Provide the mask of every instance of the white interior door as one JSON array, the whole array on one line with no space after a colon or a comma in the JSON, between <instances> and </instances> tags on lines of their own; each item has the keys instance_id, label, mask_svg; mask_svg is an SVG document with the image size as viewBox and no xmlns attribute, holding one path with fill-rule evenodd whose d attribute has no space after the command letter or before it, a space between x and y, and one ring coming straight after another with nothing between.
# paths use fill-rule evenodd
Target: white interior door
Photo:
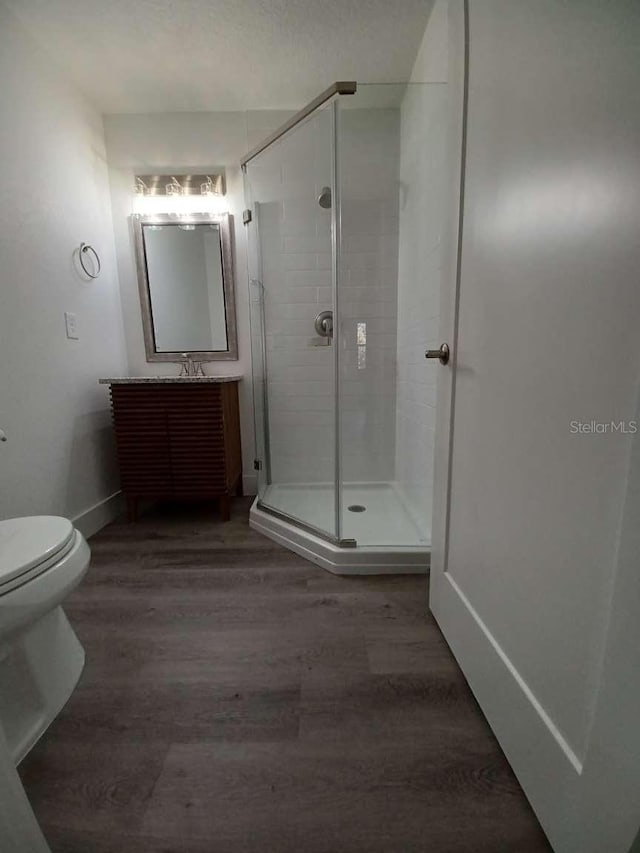
<instances>
[{"instance_id":1,"label":"white interior door","mask_svg":"<svg viewBox=\"0 0 640 853\"><path fill-rule=\"evenodd\" d=\"M431 608L556 851L583 853L627 853L640 824L640 444L638 399L640 354L640 4L628 1L470 0L468 14L468 98L464 139L463 197L458 246L452 245L449 285L443 304L443 338L453 345L453 362L440 371ZM451 3L451 90L461 100L464 89L464 10L461 2Z\"/></svg>"}]
</instances>

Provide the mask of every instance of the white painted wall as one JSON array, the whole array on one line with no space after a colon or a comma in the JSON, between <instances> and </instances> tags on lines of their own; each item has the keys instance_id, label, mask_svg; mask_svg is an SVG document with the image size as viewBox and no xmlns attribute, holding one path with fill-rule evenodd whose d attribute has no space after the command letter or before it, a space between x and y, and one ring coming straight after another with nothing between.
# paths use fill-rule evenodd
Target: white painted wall
<instances>
[{"instance_id":1,"label":"white painted wall","mask_svg":"<svg viewBox=\"0 0 640 853\"><path fill-rule=\"evenodd\" d=\"M244 201L242 179L238 161L248 148L247 114L242 112L218 112L214 113L178 113L115 115L105 116L105 130L111 190L114 228L128 362L128 372L133 375L162 375L175 369L168 363L147 363L145 354L135 261L135 254L129 219L132 211L132 189L134 175L138 173L205 173L222 170L225 174L227 191L225 201L233 218L233 250L236 292L236 312L238 332L238 362L210 362L205 365L205 372L212 375L240 373L244 378L240 385L240 410L245 491L249 493L255 490L255 476L253 471L254 439L245 229L242 223ZM257 134L262 137L262 126L270 124L266 119L257 121Z\"/></svg>"},{"instance_id":2,"label":"white painted wall","mask_svg":"<svg viewBox=\"0 0 640 853\"><path fill-rule=\"evenodd\" d=\"M239 339L239 364L210 363L208 373L243 372L240 396L246 489L253 489L253 431L245 237L240 215L244 204L238 160L241 154L287 117L287 113L271 111L106 116L105 121L111 199L105 193L105 158L101 118L54 72L8 12L3 12L4 107L11 115L4 126L13 128L0 138L2 162L10 165L2 185L10 200L1 213L7 222L0 239L7 244L3 274L8 284L0 294L3 366L0 423L11 437L0 455L7 491L0 496L18 511L58 511L74 515L118 488L105 389L92 386L97 375L124 373L155 375L166 372L167 365L146 363L130 227L132 176L137 172L225 169L229 211L234 215L236 298ZM358 145L350 145L348 132L342 140L347 176L344 195L343 316L352 326L357 319L368 321L367 373L355 370L355 348L343 358L345 477L358 480L392 479L394 468L395 338L395 269L397 253L397 209L389 198L366 198L376 179L386 192L397 178L397 119L393 117L391 131L365 133ZM440 78L444 2L437 2L414 68L414 77ZM98 283L83 282L63 255L83 239L92 242L100 251L104 269ZM314 305L321 307L327 300L328 264L321 251L314 257ZM25 446L49 485L43 490L22 473ZM66 341L62 319L64 309L79 314L81 341ZM308 276L311 271L292 268L307 252L292 252L290 275ZM405 139L416 139L409 108L404 109ZM415 307L410 298L398 300L399 317L411 315ZM363 113L345 111L344 130ZM31 376L33 395L23 395L25 376ZM110 206L113 212L117 268L115 272ZM289 227L301 228L290 204ZM406 338L398 338L398 354L404 358ZM310 388L311 377L303 371L297 379ZM285 428L273 438L288 444ZM21 258L30 257L37 267L31 271ZM120 295L124 320L124 343L118 301ZM38 184L38 193L30 196L30 184ZM387 218L366 229L380 214ZM404 210L408 222L412 204Z\"/></svg>"},{"instance_id":3,"label":"white painted wall","mask_svg":"<svg viewBox=\"0 0 640 853\"><path fill-rule=\"evenodd\" d=\"M65 81L50 58L43 55L4 6L0 5L0 195L0 424L9 440L0 445L0 517L45 513L75 516L98 504L118 489L107 389L96 384L99 376L123 372L126 362L116 268L102 122L100 115ZM96 281L86 282L75 268L72 255L82 240L91 243L101 255L102 273ZM66 340L64 311L78 314L80 341Z\"/></svg>"},{"instance_id":4,"label":"white painted wall","mask_svg":"<svg viewBox=\"0 0 640 853\"><path fill-rule=\"evenodd\" d=\"M414 63L410 78L411 82L448 82L449 44L448 28L449 0L436 0L430 14Z\"/></svg>"},{"instance_id":5,"label":"white painted wall","mask_svg":"<svg viewBox=\"0 0 640 853\"><path fill-rule=\"evenodd\" d=\"M344 479L360 481L393 480L396 472L407 503L421 523L430 515L432 388L425 389L422 350L436 339L437 309L431 297L438 287L437 220L439 194L437 132L444 111L442 96L434 93L430 100L408 97L404 110L404 167L411 199L403 192L400 199L405 226L404 253L400 265L405 290L398 299L398 187L400 152L400 110L343 110L342 115L343 202L342 315L345 320L344 340L355 342L355 322L368 322L367 370L358 370L356 345L346 347L342 360L342 426ZM307 149L291 138L251 165L258 201L262 201L263 273L266 282L269 365L273 480L281 482L325 481L333 465L333 389L329 353L309 346L316 312L331 305L330 212L319 209L316 199L323 184L330 183L330 139L319 122L299 132L316 134ZM255 488L253 470L254 442L245 230L240 223L244 205L239 157L286 119L290 113L265 110L246 113L192 113L106 116L105 121L117 250L130 372L149 375L166 373L167 365L146 363L132 241L127 221L131 211L131 186L135 172L225 168L229 209L235 216L235 261L240 370L246 378L240 387L245 486ZM446 79L446 2L434 7L412 75L416 81ZM215 361L205 366L208 373L225 373L237 366ZM429 291L416 292L417 267L429 282ZM403 394L396 414L396 356ZM423 317L420 340L416 342L415 316ZM422 162L424 132L433 143ZM274 211L266 203L278 196L282 204ZM396 314L404 324L401 337L396 335ZM400 430L402 450L395 450L396 429ZM326 174L322 176L312 163L315 156ZM426 191L419 194L416 179L422 182Z\"/></svg>"},{"instance_id":6,"label":"white painted wall","mask_svg":"<svg viewBox=\"0 0 640 853\"><path fill-rule=\"evenodd\" d=\"M437 347L440 317L439 300L443 265L442 243L447 185L447 28L447 3L439 0L433 8L415 63L411 80L401 107L400 151L400 184L397 331L397 381L395 467L396 486L425 539L429 540L431 532L433 465L435 427L437 362L425 362L424 349Z\"/></svg>"}]
</instances>

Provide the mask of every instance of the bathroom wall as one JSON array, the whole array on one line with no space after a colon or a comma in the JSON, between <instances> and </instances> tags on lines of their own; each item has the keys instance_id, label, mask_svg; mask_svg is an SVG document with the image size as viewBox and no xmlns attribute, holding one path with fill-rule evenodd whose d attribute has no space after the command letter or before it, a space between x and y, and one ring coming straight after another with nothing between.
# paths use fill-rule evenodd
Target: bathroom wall
<instances>
[{"instance_id":1,"label":"bathroom wall","mask_svg":"<svg viewBox=\"0 0 640 853\"><path fill-rule=\"evenodd\" d=\"M97 384L98 376L123 373L126 362L112 228L102 118L65 79L49 56L45 58L9 11L0 3L0 259L0 425L9 439L0 445L0 517L34 514L80 516L79 525L89 534L108 518L118 502L108 498L118 490L107 390ZM103 272L96 281L86 281L74 263L74 251L83 240L92 244L100 254ZM64 311L77 313L80 340L66 339Z\"/></svg>"},{"instance_id":2,"label":"bathroom wall","mask_svg":"<svg viewBox=\"0 0 640 853\"><path fill-rule=\"evenodd\" d=\"M245 492L255 492L255 476L253 470L254 442L245 227L241 224L244 201L240 159L249 146L247 113L242 112L178 113L109 115L104 118L113 212L113 219L128 361L127 372L134 375L160 375L179 370L166 363L147 363L145 354L133 243L130 225L133 179L136 173L207 173L212 170L225 172L226 194L223 203L233 217L235 282L239 361L235 362L223 361L207 363L204 370L211 375L234 373L244 377L240 385L240 408ZM260 115L251 129L261 137L273 126L267 116Z\"/></svg>"},{"instance_id":3,"label":"bathroom wall","mask_svg":"<svg viewBox=\"0 0 640 853\"><path fill-rule=\"evenodd\" d=\"M343 109L341 147L343 186L342 306L344 350L341 361L343 478L353 481L395 481L421 528L430 515L435 371L424 366L423 349L437 338L440 234L437 222L441 199L440 170L445 171L440 122L445 120L443 85L429 95L409 89L401 109ZM263 273L273 279L267 312L272 334L268 336L270 392L273 480L279 482L324 482L333 468L333 386L329 353L309 346L314 316L323 307L330 307L330 212L317 207L318 176L310 172L306 153L296 159L285 145L270 155L283 161L273 169L280 187L263 189L265 199L273 189L283 203L275 212L264 206L261 213L263 238L271 227L273 240L263 240ZM137 172L223 169L226 175L228 208L234 216L236 291L240 357L238 364L210 363L206 372L221 373L237 369L246 377L241 385L241 417L246 491L255 490L246 232L240 221L244 200L239 162L241 155L286 119L289 113L265 110L246 113L193 113L105 116L105 122L118 260L130 372L152 375L166 372L167 366L145 362L134 255L128 223L133 175ZM446 2L435 4L414 68L413 80L446 80ZM358 369L357 322L367 323L367 370ZM315 150L329 154L330 138L323 138L321 125L316 127ZM310 180L305 199L301 197L304 179ZM300 345L294 358L286 349Z\"/></svg>"},{"instance_id":4,"label":"bathroom wall","mask_svg":"<svg viewBox=\"0 0 640 853\"><path fill-rule=\"evenodd\" d=\"M0 295L0 423L10 440L0 445L0 515L55 511L75 517L98 505L86 524L108 516L99 508L118 488L106 388L94 384L98 375L132 373L160 374L167 365L146 363L129 222L132 178L136 172L224 169L229 211L234 215L236 303L239 337L239 362L210 363L207 373L240 372L245 489L255 488L253 469L254 446L245 233L240 218L244 205L239 156L288 116L276 111L107 116L104 120L109 166L109 194L102 119L27 36L11 14L0 4L3 132L0 138L0 184L4 198L0 244L3 259ZM343 437L349 445L347 479L377 480L392 477L394 431L398 436L395 464L399 484L410 494L417 478L409 475L424 446L411 415L412 393L418 385L407 350L415 301L411 283L416 281L405 254L412 240L400 238L400 291L397 304L399 330L394 342L393 296L380 284L379 298L358 305L358 275L371 280L365 243L376 235L362 232L363 217L354 209L351 229L346 207L344 308L369 306L369 333L386 334L382 326L390 323L386 342L398 354L398 411L395 425L387 416L396 393L393 377L383 371L366 396L374 407L362 425L347 413L360 409L362 374L346 377ZM446 24L446 3L437 2L414 68L414 78L437 78L442 29ZM83 240L93 243L100 253L103 271L97 282L86 282L73 263L73 249ZM417 143L416 116L427 109L406 101L402 112L401 156L406 171ZM66 340L63 311L78 314L80 341ZM387 248L374 275L393 265L394 233L385 233ZM399 215L406 229L412 221L411 201ZM376 360L373 344L368 338L369 365ZM300 381L311 381L300 364ZM316 300L324 295L318 284ZM387 165L394 157L381 157Z\"/></svg>"},{"instance_id":5,"label":"bathroom wall","mask_svg":"<svg viewBox=\"0 0 640 853\"><path fill-rule=\"evenodd\" d=\"M401 108L397 355L397 384L395 474L398 491L425 538L430 539L431 527L436 390L438 361L425 362L424 349L438 347L439 304L442 264L442 237L447 175L447 10L445 0L438 0L433 9L416 60L411 78L412 82L429 84L408 87Z\"/></svg>"},{"instance_id":6,"label":"bathroom wall","mask_svg":"<svg viewBox=\"0 0 640 853\"><path fill-rule=\"evenodd\" d=\"M333 420L334 402L330 351L308 346L316 312L331 305L330 226L331 212L318 207L317 196L322 183L330 183L331 165L330 133L318 135L330 125L318 123L309 149L294 142L271 150L277 187L261 189L266 200L272 188L281 201L274 222L266 221L272 212L264 205L260 216L263 238L270 228L278 231L263 241L264 275L273 279L268 298L270 394L273 479L279 482L324 482L333 470ZM397 175L399 151L399 110L395 110L345 111L343 147L346 181L344 311L354 320L354 309L369 325L369 385L363 389L363 374L354 369L355 350L345 354L345 418L343 422L346 478L369 481L390 479L393 471L395 384L394 380L397 243ZM129 366L128 372L150 375L166 373L168 365L146 363L130 223L133 175L140 172L224 169L226 179L225 203L234 217L236 293L239 345L239 363L213 362L205 366L208 373L240 372L245 377L240 387L245 490L255 491L253 414L247 273L246 234L241 214L245 205L239 163L241 155L289 117L287 112L267 111L136 115L112 115L105 118L115 232ZM321 180L308 161L308 152L318 152L326 173ZM304 344L304 352L287 352L297 339ZM372 240L376 242L376 251L365 251Z\"/></svg>"},{"instance_id":7,"label":"bathroom wall","mask_svg":"<svg viewBox=\"0 0 640 853\"><path fill-rule=\"evenodd\" d=\"M449 0L437 0L434 4L426 25L422 40L415 58L412 73L410 78L412 82L447 82L448 76L448 48L449 44L448 29Z\"/></svg>"}]
</instances>

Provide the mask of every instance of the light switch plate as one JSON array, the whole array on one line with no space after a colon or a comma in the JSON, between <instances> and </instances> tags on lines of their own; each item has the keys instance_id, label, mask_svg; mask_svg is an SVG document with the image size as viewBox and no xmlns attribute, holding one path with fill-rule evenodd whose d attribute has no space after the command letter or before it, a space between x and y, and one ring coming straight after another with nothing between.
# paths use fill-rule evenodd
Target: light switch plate
<instances>
[{"instance_id":1,"label":"light switch plate","mask_svg":"<svg viewBox=\"0 0 640 853\"><path fill-rule=\"evenodd\" d=\"M75 313L65 312L66 335L68 339L79 340L78 323L77 315Z\"/></svg>"}]
</instances>

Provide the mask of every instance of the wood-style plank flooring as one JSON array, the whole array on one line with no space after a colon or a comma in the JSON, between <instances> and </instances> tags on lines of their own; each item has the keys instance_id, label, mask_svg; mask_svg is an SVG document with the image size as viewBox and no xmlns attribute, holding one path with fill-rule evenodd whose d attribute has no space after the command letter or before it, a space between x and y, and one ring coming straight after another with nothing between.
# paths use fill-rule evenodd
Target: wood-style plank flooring
<instances>
[{"instance_id":1,"label":"wood-style plank flooring","mask_svg":"<svg viewBox=\"0 0 640 853\"><path fill-rule=\"evenodd\" d=\"M215 508L163 507L144 515L137 525L115 522L92 539L93 567L64 608L87 652L86 670L71 701L20 767L25 788L54 853L436 853L540 853L551 849L427 607L427 581L424 577L336 578L248 529L249 498L235 500L231 523L219 523Z\"/></svg>"}]
</instances>

